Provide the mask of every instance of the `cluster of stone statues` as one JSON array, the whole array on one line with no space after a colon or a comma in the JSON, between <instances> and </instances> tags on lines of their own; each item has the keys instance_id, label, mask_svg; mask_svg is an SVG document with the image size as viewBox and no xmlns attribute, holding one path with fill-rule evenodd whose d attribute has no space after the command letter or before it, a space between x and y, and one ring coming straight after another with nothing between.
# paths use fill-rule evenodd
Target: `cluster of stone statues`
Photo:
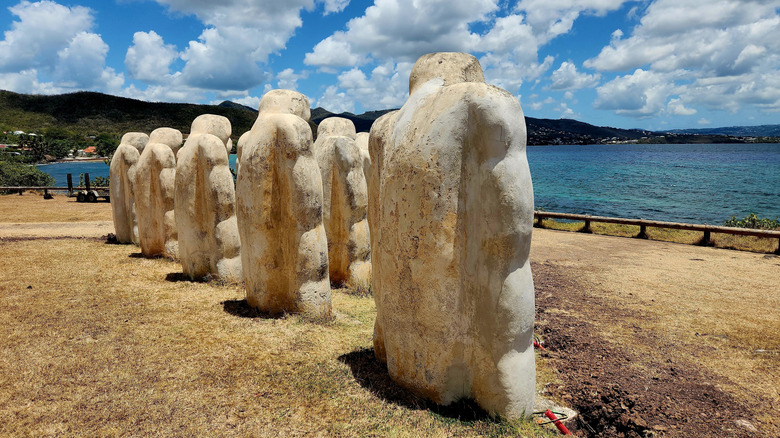
<instances>
[{"instance_id":1,"label":"cluster of stone statues","mask_svg":"<svg viewBox=\"0 0 780 438\"><path fill-rule=\"evenodd\" d=\"M409 79L410 96L402 108L377 119L369 133L357 133L351 121L333 116L318 126L316 142L309 127L310 107L305 95L289 90L272 90L261 99L257 121L237 142L237 178L235 185L227 161L232 148L230 122L222 116L204 115L196 118L184 146L179 131L160 127L150 134L127 133L111 162L111 196L117 240L140 245L145 257L166 256L180 261L184 273L194 279L209 276L245 283L248 304L268 313L303 312L317 316L331 315L330 282L371 289L377 307L373 349L397 383L442 405L471 397L488 412L513 419L531 415L535 391L535 371L533 347L534 299L529 257L533 217L533 192L525 151L526 128L519 102L510 93L485 83L480 65L474 56L460 53L433 53L419 58Z\"/></svg>"}]
</instances>

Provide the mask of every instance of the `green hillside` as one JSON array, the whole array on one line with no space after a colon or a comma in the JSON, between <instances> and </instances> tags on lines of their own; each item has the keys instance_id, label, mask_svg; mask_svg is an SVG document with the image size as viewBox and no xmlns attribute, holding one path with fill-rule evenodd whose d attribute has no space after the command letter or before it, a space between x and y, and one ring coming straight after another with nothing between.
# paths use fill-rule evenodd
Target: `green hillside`
<instances>
[{"instance_id":1,"label":"green hillside","mask_svg":"<svg viewBox=\"0 0 780 438\"><path fill-rule=\"evenodd\" d=\"M193 119L202 114L215 114L227 117L232 125L235 138L250 129L256 118L256 114L243 108L232 108L223 106L168 103L154 103L91 92L80 92L55 96L26 95L0 90L0 127L3 131L12 130L20 130L28 132L43 132L52 128L62 129L86 135L94 135L105 132L119 134L131 131L150 132L159 127L171 127L188 134Z\"/></svg>"},{"instance_id":2,"label":"green hillside","mask_svg":"<svg viewBox=\"0 0 780 438\"><path fill-rule=\"evenodd\" d=\"M257 111L253 108L227 101L217 105L205 105L170 103L154 103L91 92L80 92L55 96L26 95L0 90L0 129L7 131L21 130L28 132L46 133L67 131L74 137L94 136L102 133L117 136L130 131L150 132L159 127L171 127L187 134L191 123L198 115L209 113L225 116L231 121L234 141L242 134L250 129L257 117ZM610 127L600 127L569 119L541 119L525 116L529 145L584 144L623 142L664 143L723 143L757 141L778 141L778 138L765 137L777 134L776 125L760 127L738 127L709 130L706 134L702 132L680 131L665 133L634 129L622 129ZM336 114L322 108L316 108L311 111L310 125L316 138L316 126L325 118L337 116L352 120L358 132L367 132L376 119L391 110L372 111L357 115L349 113Z\"/></svg>"}]
</instances>

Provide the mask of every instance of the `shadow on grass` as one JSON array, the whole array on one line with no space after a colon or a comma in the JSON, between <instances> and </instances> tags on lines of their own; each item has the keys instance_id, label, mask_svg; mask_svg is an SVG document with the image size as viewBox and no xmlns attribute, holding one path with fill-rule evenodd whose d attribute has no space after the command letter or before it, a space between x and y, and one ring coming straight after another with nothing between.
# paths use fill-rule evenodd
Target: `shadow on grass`
<instances>
[{"instance_id":1,"label":"shadow on grass","mask_svg":"<svg viewBox=\"0 0 780 438\"><path fill-rule=\"evenodd\" d=\"M227 313L231 315L244 318L275 319L281 319L285 318L286 314L271 314L262 312L255 308L248 305L247 300L243 299L244 300L227 300L222 302L223 310Z\"/></svg>"},{"instance_id":2,"label":"shadow on grass","mask_svg":"<svg viewBox=\"0 0 780 438\"><path fill-rule=\"evenodd\" d=\"M123 245L117 239L116 235L113 233L108 233L108 234L101 237L105 244L114 245Z\"/></svg>"},{"instance_id":3,"label":"shadow on grass","mask_svg":"<svg viewBox=\"0 0 780 438\"><path fill-rule=\"evenodd\" d=\"M376 359L373 348L361 349L339 356L338 360L349 366L354 378L361 386L386 402L393 403L406 408L416 410L428 410L440 416L465 422L486 421L493 421L492 417L472 400L463 399L446 406L442 406L417 396L396 383L390 378L385 365Z\"/></svg>"},{"instance_id":4,"label":"shadow on grass","mask_svg":"<svg viewBox=\"0 0 780 438\"><path fill-rule=\"evenodd\" d=\"M169 282L181 282L202 283L206 283L210 280L209 278L193 279L181 272L174 272L166 274L165 280ZM132 253L130 257L133 257Z\"/></svg>"}]
</instances>

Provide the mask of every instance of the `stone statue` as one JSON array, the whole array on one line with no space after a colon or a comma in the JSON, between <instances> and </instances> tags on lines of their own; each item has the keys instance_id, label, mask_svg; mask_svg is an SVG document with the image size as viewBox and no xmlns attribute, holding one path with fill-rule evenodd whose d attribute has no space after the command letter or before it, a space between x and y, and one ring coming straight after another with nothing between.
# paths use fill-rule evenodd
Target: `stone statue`
<instances>
[{"instance_id":1,"label":"stone statue","mask_svg":"<svg viewBox=\"0 0 780 438\"><path fill-rule=\"evenodd\" d=\"M371 168L371 160L369 150L369 137L370 137L368 132L360 132L356 134L356 143L360 151L364 176L366 180L367 187L371 185L369 180ZM369 197L371 195L369 191Z\"/></svg>"},{"instance_id":2,"label":"stone statue","mask_svg":"<svg viewBox=\"0 0 780 438\"><path fill-rule=\"evenodd\" d=\"M240 172L241 158L243 148L243 144L248 138L251 131L247 131L239 137L237 144L236 153L236 176Z\"/></svg>"},{"instance_id":3,"label":"stone statue","mask_svg":"<svg viewBox=\"0 0 780 438\"><path fill-rule=\"evenodd\" d=\"M248 304L267 313L300 312L317 317L329 317L331 310L330 282L328 275L328 258L326 234L322 219L323 192L320 172L310 149L312 144L312 132L307 122L310 116L309 102L304 95L290 90L272 90L263 97L260 104L258 118L249 134L241 140L241 169L238 175L237 189L239 230L243 244L242 257Z\"/></svg>"},{"instance_id":4,"label":"stone statue","mask_svg":"<svg viewBox=\"0 0 780 438\"><path fill-rule=\"evenodd\" d=\"M377 119L371 130L372 186L379 199L370 206L374 274L372 288L377 307L374 345L377 358L386 361L390 376L401 385L442 405L464 398L472 398L486 411L509 418L531 415L535 392L535 369L532 339L534 320L534 292L529 260L533 215L533 194L530 173L525 153L526 131L521 105L510 93L485 83L479 62L473 56L460 53L435 53L422 56L413 67L410 79L410 97L400 110Z\"/></svg>"},{"instance_id":5,"label":"stone statue","mask_svg":"<svg viewBox=\"0 0 780 438\"><path fill-rule=\"evenodd\" d=\"M330 278L332 282L358 288L368 289L371 275L369 230L366 217L368 197L366 181L364 173L364 159L356 142L356 134L354 125L350 120L332 116L322 121L318 128L317 139L313 146L314 156L318 163L322 178L324 200L323 205L323 220L327 235L328 245Z\"/></svg>"},{"instance_id":6,"label":"stone statue","mask_svg":"<svg viewBox=\"0 0 780 438\"><path fill-rule=\"evenodd\" d=\"M158 128L150 134L149 141L141 154L136 168L135 191L135 201L138 223L138 231L142 253L147 257L165 256L175 260L178 256L178 245L174 206L176 154L182 144L182 135L180 131L170 128Z\"/></svg>"},{"instance_id":7,"label":"stone statue","mask_svg":"<svg viewBox=\"0 0 780 438\"><path fill-rule=\"evenodd\" d=\"M141 153L150 138L144 133L131 132L124 134L112 158L110 166L110 195L114 227L117 241L121 243L139 243L136 215L134 201L134 189L136 166Z\"/></svg>"},{"instance_id":8,"label":"stone statue","mask_svg":"<svg viewBox=\"0 0 780 438\"><path fill-rule=\"evenodd\" d=\"M192 279L199 279L210 275L227 281L236 282L241 280L240 244L235 213L235 186L228 162L228 153L232 148L230 122L226 117L206 114L197 117L192 124L190 135L178 153L176 166L174 207L179 246L179 257L184 273Z\"/></svg>"}]
</instances>

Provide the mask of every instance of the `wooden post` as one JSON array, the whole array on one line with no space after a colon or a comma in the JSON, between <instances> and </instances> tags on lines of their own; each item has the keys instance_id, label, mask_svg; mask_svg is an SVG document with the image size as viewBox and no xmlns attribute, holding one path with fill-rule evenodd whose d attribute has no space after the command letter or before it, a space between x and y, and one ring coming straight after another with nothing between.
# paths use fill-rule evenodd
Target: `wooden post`
<instances>
[{"instance_id":1,"label":"wooden post","mask_svg":"<svg viewBox=\"0 0 780 438\"><path fill-rule=\"evenodd\" d=\"M534 225L535 225L535 227L544 229L543 218L542 216L538 216L536 221Z\"/></svg>"},{"instance_id":2,"label":"wooden post","mask_svg":"<svg viewBox=\"0 0 780 438\"><path fill-rule=\"evenodd\" d=\"M88 193L90 190L90 182L89 173L85 173L84 176L85 180L85 184L86 190Z\"/></svg>"},{"instance_id":3,"label":"wooden post","mask_svg":"<svg viewBox=\"0 0 780 438\"><path fill-rule=\"evenodd\" d=\"M703 236L702 238L698 244L701 246L712 246L711 237L711 233L708 229L703 232Z\"/></svg>"},{"instance_id":4,"label":"wooden post","mask_svg":"<svg viewBox=\"0 0 780 438\"><path fill-rule=\"evenodd\" d=\"M578 232L585 233L592 233L592 231L589 219L585 219L584 222L584 227Z\"/></svg>"},{"instance_id":5,"label":"wooden post","mask_svg":"<svg viewBox=\"0 0 780 438\"><path fill-rule=\"evenodd\" d=\"M640 230L639 234L635 236L635 238L642 239L649 239L649 238L646 232L646 225L642 224L640 226Z\"/></svg>"},{"instance_id":6,"label":"wooden post","mask_svg":"<svg viewBox=\"0 0 780 438\"><path fill-rule=\"evenodd\" d=\"M73 186L72 175L73 174L69 173L65 176L67 177L68 195L70 197L74 196L73 195Z\"/></svg>"},{"instance_id":7,"label":"wooden post","mask_svg":"<svg viewBox=\"0 0 780 438\"><path fill-rule=\"evenodd\" d=\"M775 252L776 255L780 255L780 239L778 239L778 247L776 251Z\"/></svg>"}]
</instances>

